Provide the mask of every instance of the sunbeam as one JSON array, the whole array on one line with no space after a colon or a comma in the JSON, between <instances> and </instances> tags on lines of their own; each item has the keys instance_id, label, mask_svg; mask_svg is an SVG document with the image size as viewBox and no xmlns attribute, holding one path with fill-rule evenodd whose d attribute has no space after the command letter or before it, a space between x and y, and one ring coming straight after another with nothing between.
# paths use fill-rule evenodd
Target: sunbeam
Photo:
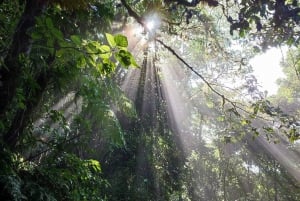
<instances>
[{"instance_id":1,"label":"sunbeam","mask_svg":"<svg viewBox=\"0 0 300 201\"><path fill-rule=\"evenodd\" d=\"M140 0L63 0L34 0L18 1L2 0L0 4L0 167L0 199L4 201L14 200L69 201L89 200L102 201L300 201L300 78L300 2L296 0ZM281 52L273 51L281 46Z\"/></svg>"},{"instance_id":2,"label":"sunbeam","mask_svg":"<svg viewBox=\"0 0 300 201\"><path fill-rule=\"evenodd\" d=\"M160 177L165 177L166 172L162 170L162 166L168 166L166 162L170 159L161 147L166 138L170 139L175 147L178 154L173 160L177 160L186 167L191 169L193 188L192 197L197 198L204 197L208 200L214 199L217 190L215 186L203 187L204 180L210 180L220 186L219 193L223 200L237 199L248 196L258 190L254 187L256 182L263 182L259 177L265 177L272 181L265 181L264 185L269 185L270 182L279 185L269 174L261 160L269 160L274 162L274 174L280 174L276 171L286 171L290 176L286 179L292 182L299 182L299 166L297 162L298 154L287 149L289 143L285 140L280 144L272 144L261 135L254 140L251 139L251 132L245 131L230 131L235 127L224 122L225 108L229 109L233 106L229 103L223 104L222 110L222 97L215 96L210 100L211 92L202 79L196 78L186 68L176 55L169 52L164 52L164 59L160 59L161 55L157 55L158 48L165 48L152 39L145 38L145 32L140 35L127 34L129 41L135 41L132 49L137 58L143 58L141 69L130 69L121 85L122 90L135 104L139 115L138 126L141 141L138 146L137 153L137 175L142 178L154 177L156 199L161 200L164 184ZM207 63L199 63L194 65L211 66L204 73L208 73L207 78L204 74L200 75L209 81L215 89L225 94L235 95L237 101L250 99L245 97L238 97L238 90L244 82L232 83L234 79L224 77L225 73L235 72L240 67L216 63L217 59L213 58ZM148 31L155 30L155 21L149 18L146 24ZM183 47L189 48L180 40L178 53L184 54ZM206 169L216 164L220 165L220 169L211 170ZM149 161L149 154L155 160L154 164ZM182 169L178 166L178 174L182 176ZM226 185L230 182L235 183L236 187ZM182 189L188 188L186 184L181 184ZM136 180L136 185L144 181ZM226 69L223 73L218 68ZM249 97L256 97L256 95L249 95ZM247 78L234 78L242 80ZM233 193L240 190L239 194ZM191 91L185 90L191 87Z\"/></svg>"}]
</instances>

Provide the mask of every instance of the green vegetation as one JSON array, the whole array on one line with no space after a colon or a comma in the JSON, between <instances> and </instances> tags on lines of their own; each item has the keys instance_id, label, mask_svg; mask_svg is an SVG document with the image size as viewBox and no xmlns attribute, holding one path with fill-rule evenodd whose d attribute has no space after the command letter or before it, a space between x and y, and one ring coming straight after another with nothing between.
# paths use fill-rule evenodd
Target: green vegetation
<instances>
[{"instance_id":1,"label":"green vegetation","mask_svg":"<svg viewBox=\"0 0 300 201\"><path fill-rule=\"evenodd\" d=\"M17 1L1 0L0 5L0 192L1 200L13 201L32 200L62 201L81 200L118 201L123 200L184 201L195 200L270 200L295 201L300 199L299 148L298 141L300 137L299 122L299 41L300 5L298 1L280 0L253 0L231 1L201 0L153 0L149 1L137 0L63 0L33 0ZM281 66L286 76L278 81L278 94L268 97L262 92L248 62L256 53L286 44L291 48Z\"/></svg>"}]
</instances>

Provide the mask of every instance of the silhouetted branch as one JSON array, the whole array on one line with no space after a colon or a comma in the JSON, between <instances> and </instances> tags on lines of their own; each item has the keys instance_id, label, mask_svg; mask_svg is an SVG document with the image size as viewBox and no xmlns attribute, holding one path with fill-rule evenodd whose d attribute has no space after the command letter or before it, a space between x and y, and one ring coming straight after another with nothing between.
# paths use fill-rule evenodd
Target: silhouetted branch
<instances>
[{"instance_id":1,"label":"silhouetted branch","mask_svg":"<svg viewBox=\"0 0 300 201\"><path fill-rule=\"evenodd\" d=\"M155 40L158 42L165 48L169 51L179 60L185 65L203 81L211 90L213 92L222 98L222 104L223 108L226 102L230 103L233 107L235 113L238 113L237 110L238 109L250 115L253 114L242 107L238 105L238 103L231 100L221 93L215 89L209 81L208 81L198 72L190 65L169 46L167 45L162 41L156 38ZM144 27L147 32L148 30L143 21L143 18L138 15L128 4L125 0L120 0L123 5L127 10L130 16L132 16L139 23ZM173 1L183 5L188 4L189 2L182 0L184 1ZM257 115L257 117L266 120L265 118ZM201 1L191 1L198 4ZM211 0L206 0L202 2L208 2ZM195 4L191 3L190 3L191 6Z\"/></svg>"},{"instance_id":2,"label":"silhouetted branch","mask_svg":"<svg viewBox=\"0 0 300 201\"><path fill-rule=\"evenodd\" d=\"M223 101L223 106L226 100L231 103L233 102L231 101L225 97L225 96L215 89L212 86L206 79L191 66L181 57L169 46L167 45L162 41L158 39L155 40L158 42L169 51L179 60L184 64L194 73L199 77L200 77L203 82L215 93L221 97Z\"/></svg>"},{"instance_id":3,"label":"silhouetted branch","mask_svg":"<svg viewBox=\"0 0 300 201\"><path fill-rule=\"evenodd\" d=\"M162 41L158 39L154 39L158 42L165 48L169 51L179 60L185 65L195 74L210 88L212 92L213 92L222 98L222 104L223 108L226 102L230 103L233 107L233 110L235 114L239 114L237 110L238 109L248 114L252 115L253 114L242 107L247 107L247 106L240 104L242 103L235 102L226 97L226 96L215 89L209 81L208 81L198 72L190 65L169 46L167 45ZM259 118L268 121L272 121L272 120L264 118L264 117L257 115L255 116Z\"/></svg>"},{"instance_id":4,"label":"silhouetted branch","mask_svg":"<svg viewBox=\"0 0 300 201\"><path fill-rule=\"evenodd\" d=\"M139 23L143 26L146 27L143 21L143 18L138 15L129 5L125 0L121 0L122 5L125 7L128 12L128 14L132 17Z\"/></svg>"}]
</instances>

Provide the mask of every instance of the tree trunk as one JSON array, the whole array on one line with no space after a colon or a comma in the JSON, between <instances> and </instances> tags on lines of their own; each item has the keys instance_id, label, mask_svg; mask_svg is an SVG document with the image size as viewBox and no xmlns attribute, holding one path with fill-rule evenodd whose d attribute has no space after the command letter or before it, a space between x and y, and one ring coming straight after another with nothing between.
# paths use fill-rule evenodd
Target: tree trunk
<instances>
[{"instance_id":1,"label":"tree trunk","mask_svg":"<svg viewBox=\"0 0 300 201\"><path fill-rule=\"evenodd\" d=\"M15 127L24 128L28 120L25 114L32 110L35 103L30 103L31 98L27 97L24 97L25 99L24 103L27 108L16 111L14 111L15 106L11 105L16 95L16 91L23 88L21 80L22 80L22 71L24 67L22 63L19 60L19 56L22 55L28 56L30 54L31 46L31 39L27 32L34 27L35 23L35 18L41 15L43 11L47 4L47 1L39 0L27 0L25 4L25 8L23 13L16 28L10 48L5 58L4 62L4 66L1 66L0 71L0 122L5 122L7 126L6 134L2 136L4 141L8 146L13 147L17 141L18 137L23 129L18 129L18 131L12 128ZM8 119L8 115L13 113L12 119ZM38 83L42 75L36 77Z\"/></svg>"}]
</instances>

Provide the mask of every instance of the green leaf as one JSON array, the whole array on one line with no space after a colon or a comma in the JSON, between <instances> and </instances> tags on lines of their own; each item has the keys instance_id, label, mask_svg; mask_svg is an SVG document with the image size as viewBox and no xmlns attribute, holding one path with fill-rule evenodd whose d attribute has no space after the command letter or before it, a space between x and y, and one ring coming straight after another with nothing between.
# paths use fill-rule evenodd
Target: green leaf
<instances>
[{"instance_id":1,"label":"green leaf","mask_svg":"<svg viewBox=\"0 0 300 201\"><path fill-rule=\"evenodd\" d=\"M53 29L54 27L53 23L51 18L47 17L45 20L46 25L49 29Z\"/></svg>"},{"instance_id":2,"label":"green leaf","mask_svg":"<svg viewBox=\"0 0 300 201\"><path fill-rule=\"evenodd\" d=\"M115 36L114 39L115 42L117 46L122 47L127 47L128 45L128 41L126 37L122 35L119 34Z\"/></svg>"},{"instance_id":3,"label":"green leaf","mask_svg":"<svg viewBox=\"0 0 300 201\"><path fill-rule=\"evenodd\" d=\"M130 54L131 56L131 65L135 67L139 67L139 66L136 62L133 56Z\"/></svg>"},{"instance_id":4,"label":"green leaf","mask_svg":"<svg viewBox=\"0 0 300 201\"><path fill-rule=\"evenodd\" d=\"M70 37L72 42L73 42L77 45L81 45L81 40L80 36L76 35L71 35L71 37Z\"/></svg>"},{"instance_id":5,"label":"green leaf","mask_svg":"<svg viewBox=\"0 0 300 201\"><path fill-rule=\"evenodd\" d=\"M115 58L119 61L122 66L129 67L131 65L131 61L130 56L131 56L129 52L124 50L120 50L115 56Z\"/></svg>"},{"instance_id":6,"label":"green leaf","mask_svg":"<svg viewBox=\"0 0 300 201\"><path fill-rule=\"evenodd\" d=\"M59 40L63 40L63 35L61 31L55 28L53 28L52 27L51 32L55 37L55 38Z\"/></svg>"},{"instance_id":7,"label":"green leaf","mask_svg":"<svg viewBox=\"0 0 300 201\"><path fill-rule=\"evenodd\" d=\"M86 59L82 56L83 57L79 57L77 60L77 67L80 68L84 68L86 65Z\"/></svg>"},{"instance_id":8,"label":"green leaf","mask_svg":"<svg viewBox=\"0 0 300 201\"><path fill-rule=\"evenodd\" d=\"M48 38L47 43L46 41L47 48L48 46L48 50L52 55L54 52L54 41L55 43L54 38Z\"/></svg>"},{"instance_id":9,"label":"green leaf","mask_svg":"<svg viewBox=\"0 0 300 201\"><path fill-rule=\"evenodd\" d=\"M40 33L36 32L32 32L31 37L32 39L37 40L41 39L43 37Z\"/></svg>"},{"instance_id":10,"label":"green leaf","mask_svg":"<svg viewBox=\"0 0 300 201\"><path fill-rule=\"evenodd\" d=\"M116 42L115 41L114 36L108 33L104 34L106 35L106 38L108 42L111 47L115 47L116 46Z\"/></svg>"},{"instance_id":11,"label":"green leaf","mask_svg":"<svg viewBox=\"0 0 300 201\"><path fill-rule=\"evenodd\" d=\"M242 29L239 31L239 35L241 38L245 37L246 33L244 29Z\"/></svg>"},{"instance_id":12,"label":"green leaf","mask_svg":"<svg viewBox=\"0 0 300 201\"><path fill-rule=\"evenodd\" d=\"M101 172L101 168L100 164L97 160L89 159L91 160L87 160L88 164L94 171L95 172Z\"/></svg>"},{"instance_id":13,"label":"green leaf","mask_svg":"<svg viewBox=\"0 0 300 201\"><path fill-rule=\"evenodd\" d=\"M104 74L109 74L114 71L116 66L115 63L114 63L108 59L104 59L103 61L102 72Z\"/></svg>"},{"instance_id":14,"label":"green leaf","mask_svg":"<svg viewBox=\"0 0 300 201\"><path fill-rule=\"evenodd\" d=\"M100 51L100 57L103 59L107 59L111 57L111 50L109 46L105 45L101 45L99 49Z\"/></svg>"},{"instance_id":15,"label":"green leaf","mask_svg":"<svg viewBox=\"0 0 300 201\"><path fill-rule=\"evenodd\" d=\"M111 51L110 47L106 45L101 45L99 49L100 49L101 53L107 53Z\"/></svg>"},{"instance_id":16,"label":"green leaf","mask_svg":"<svg viewBox=\"0 0 300 201\"><path fill-rule=\"evenodd\" d=\"M136 117L136 112L135 107L134 107L132 102L124 95L119 95L121 96L119 102L118 106L119 104L120 109L126 116L131 118Z\"/></svg>"},{"instance_id":17,"label":"green leaf","mask_svg":"<svg viewBox=\"0 0 300 201\"><path fill-rule=\"evenodd\" d=\"M133 57L130 52L124 50L120 50L115 56L115 58L119 61L121 65L125 67L129 67L131 65L136 67L138 66L135 61Z\"/></svg>"},{"instance_id":18,"label":"green leaf","mask_svg":"<svg viewBox=\"0 0 300 201\"><path fill-rule=\"evenodd\" d=\"M241 125L244 125L242 126L250 124L252 122L246 119L242 119L244 120L241 120Z\"/></svg>"},{"instance_id":19,"label":"green leaf","mask_svg":"<svg viewBox=\"0 0 300 201\"><path fill-rule=\"evenodd\" d=\"M89 65L90 66L96 67L96 61L94 57L92 56L88 57L85 58L86 61Z\"/></svg>"},{"instance_id":20,"label":"green leaf","mask_svg":"<svg viewBox=\"0 0 300 201\"><path fill-rule=\"evenodd\" d=\"M98 51L100 50L97 50L96 46L92 43L88 43L86 47L88 53L93 54L94 54Z\"/></svg>"},{"instance_id":21,"label":"green leaf","mask_svg":"<svg viewBox=\"0 0 300 201\"><path fill-rule=\"evenodd\" d=\"M222 116L218 116L217 118L217 122L218 121L222 122L225 121L225 116L223 114Z\"/></svg>"},{"instance_id":22,"label":"green leaf","mask_svg":"<svg viewBox=\"0 0 300 201\"><path fill-rule=\"evenodd\" d=\"M97 63L96 66L96 68L98 72L102 72L103 66L103 64L101 63Z\"/></svg>"},{"instance_id":23,"label":"green leaf","mask_svg":"<svg viewBox=\"0 0 300 201\"><path fill-rule=\"evenodd\" d=\"M65 51L64 49L58 49L60 50L56 51L56 57L60 58L64 55Z\"/></svg>"}]
</instances>

